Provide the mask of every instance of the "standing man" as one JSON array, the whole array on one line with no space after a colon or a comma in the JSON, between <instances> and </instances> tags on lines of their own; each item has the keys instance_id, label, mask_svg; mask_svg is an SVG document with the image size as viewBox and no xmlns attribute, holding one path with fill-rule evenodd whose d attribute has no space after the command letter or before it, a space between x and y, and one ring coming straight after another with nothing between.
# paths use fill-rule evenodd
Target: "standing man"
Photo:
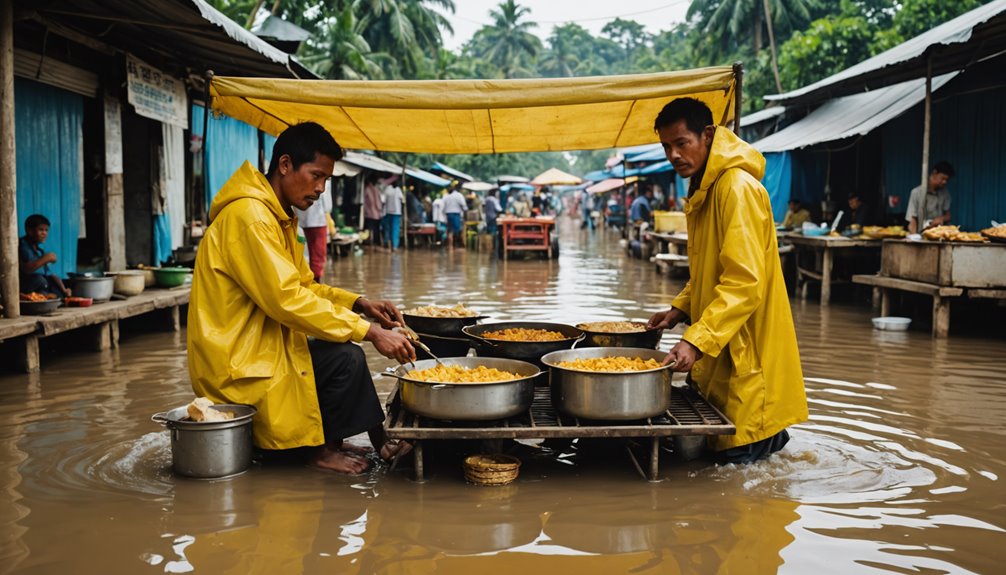
<instances>
[{"instance_id":1,"label":"standing man","mask_svg":"<svg viewBox=\"0 0 1006 575\"><path fill-rule=\"evenodd\" d=\"M401 225L403 207L405 199L402 190L394 184L395 176L386 185L382 194L383 208L383 217L384 245L392 251L396 251L400 243Z\"/></svg>"},{"instance_id":2,"label":"standing man","mask_svg":"<svg viewBox=\"0 0 1006 575\"><path fill-rule=\"evenodd\" d=\"M922 185L918 186L911 191L905 218L910 233L918 233L931 227L947 224L951 219L950 207L951 198L946 186L951 177L955 176L955 171L952 165L945 161L940 161L932 167L925 190Z\"/></svg>"},{"instance_id":3,"label":"standing man","mask_svg":"<svg viewBox=\"0 0 1006 575\"><path fill-rule=\"evenodd\" d=\"M370 236L369 240L371 245L382 245L381 235L382 205L382 195L380 190L377 185L377 179L375 175L368 173L364 190L364 207L365 229L370 232Z\"/></svg>"},{"instance_id":4,"label":"standing man","mask_svg":"<svg viewBox=\"0 0 1006 575\"><path fill-rule=\"evenodd\" d=\"M463 195L460 191L460 187L457 181L452 182L451 190L444 200L443 205L443 211L447 220L447 238L449 249L453 249L455 242L454 237L462 238L463 222L463 216L467 209L467 203Z\"/></svg>"},{"instance_id":5,"label":"standing man","mask_svg":"<svg viewBox=\"0 0 1006 575\"><path fill-rule=\"evenodd\" d=\"M760 182L766 162L761 154L724 127L714 125L710 109L697 99L679 98L665 106L653 124L668 159L682 178L691 178L686 205L690 281L673 301L670 311L658 312L649 320L648 327L670 329L683 320L692 323L666 357L665 363L676 362L675 371L686 372L706 398L736 424L737 435L712 437L710 445L722 462L749 463L782 449L789 439L787 427L807 420L808 412L796 337L779 257L769 195Z\"/></svg>"},{"instance_id":6,"label":"standing man","mask_svg":"<svg viewBox=\"0 0 1006 575\"><path fill-rule=\"evenodd\" d=\"M209 224L197 255L188 315L187 354L193 391L218 403L250 404L258 410L252 422L255 445L264 450L311 448L310 465L345 473L359 473L367 468L368 462L356 449L345 447L342 440L365 431L383 459L388 460L412 447L387 439L383 429L383 413L360 342L369 341L383 355L403 364L416 358L409 340L391 328L403 324L399 310L390 302L370 300L341 289L316 283L296 237L298 225L291 208L306 210L319 199L342 151L329 132L316 123L304 123L287 128L277 139L267 174L263 175L246 161L231 177L212 201ZM378 322L369 323L361 314Z\"/></svg>"},{"instance_id":7,"label":"standing man","mask_svg":"<svg viewBox=\"0 0 1006 575\"><path fill-rule=\"evenodd\" d=\"M497 219L502 212L502 207L496 196L498 191L490 189L487 193L484 207L485 211L486 228L486 232L494 237L497 232Z\"/></svg>"},{"instance_id":8,"label":"standing man","mask_svg":"<svg viewBox=\"0 0 1006 575\"><path fill-rule=\"evenodd\" d=\"M328 230L328 219L332 212L331 177L325 183L325 193L306 210L301 210L294 206L293 210L304 232L309 254L310 266L316 282L321 282L325 264L327 260Z\"/></svg>"}]
</instances>

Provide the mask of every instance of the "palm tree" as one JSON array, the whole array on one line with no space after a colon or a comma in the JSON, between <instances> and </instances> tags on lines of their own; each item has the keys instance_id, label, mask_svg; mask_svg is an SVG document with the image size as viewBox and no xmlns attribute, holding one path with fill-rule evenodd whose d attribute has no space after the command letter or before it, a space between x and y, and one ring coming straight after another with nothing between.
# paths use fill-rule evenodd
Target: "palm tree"
<instances>
[{"instance_id":1,"label":"palm tree","mask_svg":"<svg viewBox=\"0 0 1006 575\"><path fill-rule=\"evenodd\" d=\"M364 36L374 51L389 54L389 62L397 66L395 72L402 69L408 77L414 77L419 69L421 61L424 57L434 62L443 43L442 31L454 32L450 22L438 9L452 14L456 8L453 0L355 0L356 12L363 22Z\"/></svg>"},{"instance_id":2,"label":"palm tree","mask_svg":"<svg viewBox=\"0 0 1006 575\"><path fill-rule=\"evenodd\" d=\"M750 37L755 53L762 49L762 25L767 24L775 31L782 31L787 34L797 30L810 21L812 10L820 7L820 0L692 0L687 13L688 20L698 17L699 26L706 38L715 40L708 45L711 49L710 56L716 58L728 49L731 44L741 44ZM771 14L771 18L765 18L765 14Z\"/></svg>"},{"instance_id":3,"label":"palm tree","mask_svg":"<svg viewBox=\"0 0 1006 575\"><path fill-rule=\"evenodd\" d=\"M545 77L572 77L580 63L580 59L574 51L576 37L580 31L586 32L580 26L574 23L554 27L552 36L548 40L549 48L544 52L542 57L539 61L539 69Z\"/></svg>"},{"instance_id":4,"label":"palm tree","mask_svg":"<svg viewBox=\"0 0 1006 575\"><path fill-rule=\"evenodd\" d=\"M306 45L302 59L316 73L328 79L367 79L380 78L382 74L381 62L386 59L386 55L374 54L363 36L363 22L355 17L353 2L346 2L324 28L320 39L312 38Z\"/></svg>"},{"instance_id":5,"label":"palm tree","mask_svg":"<svg viewBox=\"0 0 1006 575\"><path fill-rule=\"evenodd\" d=\"M523 19L530 14L530 9L517 4L515 0L505 0L496 8L489 12L494 24L482 27L472 40L477 54L496 66L505 78L511 78L520 75L528 75L529 71L526 64L538 54L542 47L540 39L530 31L537 24Z\"/></svg>"}]
</instances>

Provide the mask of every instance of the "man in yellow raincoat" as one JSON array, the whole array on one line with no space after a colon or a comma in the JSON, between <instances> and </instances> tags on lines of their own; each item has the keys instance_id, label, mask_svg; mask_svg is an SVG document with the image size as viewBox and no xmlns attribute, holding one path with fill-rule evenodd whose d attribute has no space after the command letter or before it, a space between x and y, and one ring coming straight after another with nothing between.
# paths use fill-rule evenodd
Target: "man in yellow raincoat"
<instances>
[{"instance_id":1,"label":"man in yellow raincoat","mask_svg":"<svg viewBox=\"0 0 1006 575\"><path fill-rule=\"evenodd\" d=\"M219 191L210 207L210 223L198 249L188 317L188 361L193 391L216 402L254 405L258 409L252 424L255 443L262 450L285 450L310 446L310 464L345 473L359 473L369 465L359 450L342 446L345 438L367 431L375 448L385 460L410 447L387 440L382 428L383 414L362 348L354 342L370 341L381 354L405 364L416 357L408 339L390 329L403 323L400 312L391 302L369 300L348 291L316 283L297 237L297 223L291 208L307 209L320 197L342 151L330 134L318 124L306 123L287 128L276 141L267 175L262 175L246 161ZM378 323L367 322L360 314L375 319Z\"/></svg>"},{"instance_id":2,"label":"man in yellow raincoat","mask_svg":"<svg viewBox=\"0 0 1006 575\"><path fill-rule=\"evenodd\" d=\"M808 412L796 336L779 257L769 195L760 182L766 165L762 155L727 129L715 126L708 106L692 98L682 98L668 103L656 118L654 128L676 173L691 180L685 207L687 225L690 281L673 301L671 309L654 315L648 325L655 328L671 328L681 321L691 321L680 342L673 347L664 362L676 361L675 371L687 372L707 399L735 423L738 432L733 436L718 436L710 442L722 462L745 463L761 459L782 448L789 439L786 427L807 420Z\"/></svg>"}]
</instances>

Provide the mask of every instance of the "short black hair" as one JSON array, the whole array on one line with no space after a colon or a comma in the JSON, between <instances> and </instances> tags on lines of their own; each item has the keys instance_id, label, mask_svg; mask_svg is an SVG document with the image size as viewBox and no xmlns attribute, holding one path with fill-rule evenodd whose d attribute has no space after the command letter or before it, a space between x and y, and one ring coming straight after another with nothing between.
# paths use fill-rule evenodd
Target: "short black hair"
<instances>
[{"instance_id":1,"label":"short black hair","mask_svg":"<svg viewBox=\"0 0 1006 575\"><path fill-rule=\"evenodd\" d=\"M40 225L51 226L50 221L44 216L40 214L32 214L26 218L25 223L25 231L29 230L34 229L40 226Z\"/></svg>"},{"instance_id":2,"label":"short black hair","mask_svg":"<svg viewBox=\"0 0 1006 575\"><path fill-rule=\"evenodd\" d=\"M951 177L955 176L955 171L953 167L949 162L945 161L940 161L935 164L931 169L931 173L941 173Z\"/></svg>"},{"instance_id":3,"label":"short black hair","mask_svg":"<svg viewBox=\"0 0 1006 575\"><path fill-rule=\"evenodd\" d=\"M712 113L708 106L702 102L693 98L678 98L665 105L654 121L654 131L672 124L684 118L687 129L697 134L701 134L707 126L713 125Z\"/></svg>"},{"instance_id":4,"label":"short black hair","mask_svg":"<svg viewBox=\"0 0 1006 575\"><path fill-rule=\"evenodd\" d=\"M343 156L343 150L328 131L319 124L312 122L304 122L287 128L278 137L273 148L271 159L267 174L271 176L277 170L280 157L284 155L289 155L295 169L305 163L313 161L317 155L326 156L339 161Z\"/></svg>"}]
</instances>

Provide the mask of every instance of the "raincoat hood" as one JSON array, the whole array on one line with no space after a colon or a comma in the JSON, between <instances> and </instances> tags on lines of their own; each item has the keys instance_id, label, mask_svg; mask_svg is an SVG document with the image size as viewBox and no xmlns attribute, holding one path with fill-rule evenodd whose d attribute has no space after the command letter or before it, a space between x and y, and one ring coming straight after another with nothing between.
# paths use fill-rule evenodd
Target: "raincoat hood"
<instances>
[{"instance_id":1,"label":"raincoat hood","mask_svg":"<svg viewBox=\"0 0 1006 575\"><path fill-rule=\"evenodd\" d=\"M254 199L265 204L278 221L282 222L293 219L283 209L276 194L266 176L252 167L250 163L246 161L223 186L211 202L209 217L211 223L226 206L239 199L248 198Z\"/></svg>"},{"instance_id":2,"label":"raincoat hood","mask_svg":"<svg viewBox=\"0 0 1006 575\"><path fill-rule=\"evenodd\" d=\"M687 201L685 209L686 214L692 210L699 209L705 201L710 189L725 171L735 168L741 169L760 181L764 175L766 163L763 155L731 131L723 127L716 127L713 140L703 175L698 188Z\"/></svg>"}]
</instances>

